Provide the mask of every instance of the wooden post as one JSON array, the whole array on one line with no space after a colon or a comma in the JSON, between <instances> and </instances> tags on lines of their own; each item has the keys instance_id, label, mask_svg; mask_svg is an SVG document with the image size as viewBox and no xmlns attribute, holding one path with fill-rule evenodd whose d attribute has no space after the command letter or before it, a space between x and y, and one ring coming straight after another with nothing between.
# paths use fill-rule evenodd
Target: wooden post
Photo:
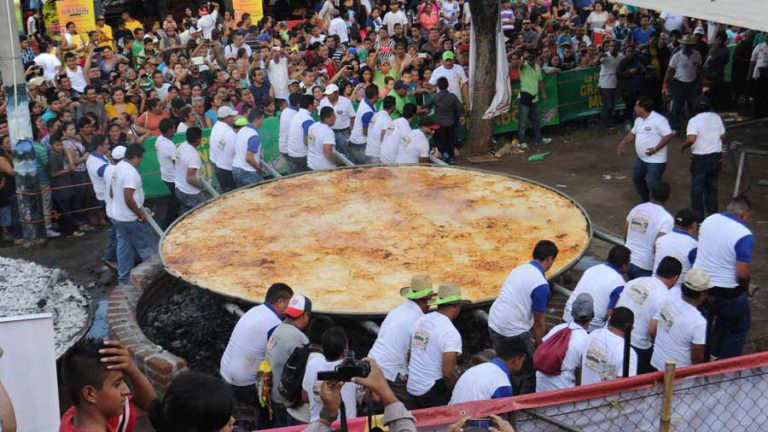
<instances>
[{"instance_id":1,"label":"wooden post","mask_svg":"<svg viewBox=\"0 0 768 432\"><path fill-rule=\"evenodd\" d=\"M674 360L668 360L665 365L664 380L664 386L662 408L660 423L660 432L670 432L671 428L672 403L674 386L675 370L675 366L676 364Z\"/></svg>"}]
</instances>

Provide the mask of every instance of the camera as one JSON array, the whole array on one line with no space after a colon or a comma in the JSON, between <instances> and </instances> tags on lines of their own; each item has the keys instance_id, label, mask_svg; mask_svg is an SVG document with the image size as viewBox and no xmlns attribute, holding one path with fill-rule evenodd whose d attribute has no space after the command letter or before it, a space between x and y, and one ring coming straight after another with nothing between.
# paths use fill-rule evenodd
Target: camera
<instances>
[{"instance_id":1,"label":"camera","mask_svg":"<svg viewBox=\"0 0 768 432\"><path fill-rule=\"evenodd\" d=\"M317 373L317 379L320 381L341 381L345 382L350 381L355 377L366 377L369 375L371 370L369 362L365 360L355 360L354 357L347 357L331 371L322 371Z\"/></svg>"}]
</instances>

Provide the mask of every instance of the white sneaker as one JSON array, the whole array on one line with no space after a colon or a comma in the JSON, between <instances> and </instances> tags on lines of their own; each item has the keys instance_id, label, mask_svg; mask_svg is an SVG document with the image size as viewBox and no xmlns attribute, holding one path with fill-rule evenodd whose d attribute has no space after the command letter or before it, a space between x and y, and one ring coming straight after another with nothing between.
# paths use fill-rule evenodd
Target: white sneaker
<instances>
[{"instance_id":1,"label":"white sneaker","mask_svg":"<svg viewBox=\"0 0 768 432\"><path fill-rule=\"evenodd\" d=\"M550 138L542 138L541 144L542 143L543 145L547 145L551 143L552 141L552 139Z\"/></svg>"},{"instance_id":2,"label":"white sneaker","mask_svg":"<svg viewBox=\"0 0 768 432\"><path fill-rule=\"evenodd\" d=\"M51 238L55 238L60 236L62 235L58 232L52 229L47 229L46 232L46 237Z\"/></svg>"}]
</instances>

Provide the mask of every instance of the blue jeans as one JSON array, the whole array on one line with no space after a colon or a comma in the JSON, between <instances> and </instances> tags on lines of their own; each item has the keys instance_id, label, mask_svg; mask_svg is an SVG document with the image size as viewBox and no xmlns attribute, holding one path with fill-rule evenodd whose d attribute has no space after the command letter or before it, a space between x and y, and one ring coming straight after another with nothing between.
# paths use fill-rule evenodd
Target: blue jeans
<instances>
[{"instance_id":1,"label":"blue jeans","mask_svg":"<svg viewBox=\"0 0 768 432\"><path fill-rule=\"evenodd\" d=\"M224 169L217 167L219 166L214 166L215 170L216 178L222 193L225 193L235 189L235 183L233 179L233 171Z\"/></svg>"},{"instance_id":2,"label":"blue jeans","mask_svg":"<svg viewBox=\"0 0 768 432\"><path fill-rule=\"evenodd\" d=\"M735 357L742 354L751 325L751 313L749 300L745 292L733 298L711 297L711 318L713 322L711 340L709 341L710 353L719 359Z\"/></svg>"},{"instance_id":3,"label":"blue jeans","mask_svg":"<svg viewBox=\"0 0 768 432\"><path fill-rule=\"evenodd\" d=\"M706 155L693 155L690 168L692 178L691 197L691 203L692 207L697 213L702 218L717 212L718 206L718 182L720 167L721 153L714 153Z\"/></svg>"},{"instance_id":4,"label":"blue jeans","mask_svg":"<svg viewBox=\"0 0 768 432\"><path fill-rule=\"evenodd\" d=\"M627 272L627 276L628 280L632 280L639 277L644 277L652 275L652 270L643 269L635 265L630 263L629 269Z\"/></svg>"},{"instance_id":5,"label":"blue jeans","mask_svg":"<svg viewBox=\"0 0 768 432\"><path fill-rule=\"evenodd\" d=\"M148 223L144 222L134 221L128 222L114 221L114 227L116 232L117 244L118 276L119 282L127 282L129 279L129 274L135 263L137 255L142 261L147 259L157 252L158 244L158 240Z\"/></svg>"},{"instance_id":6,"label":"blue jeans","mask_svg":"<svg viewBox=\"0 0 768 432\"><path fill-rule=\"evenodd\" d=\"M110 218L112 225L110 228L108 235L107 244L103 259L107 261L113 262L117 262L117 235L115 225L115 221Z\"/></svg>"},{"instance_id":7,"label":"blue jeans","mask_svg":"<svg viewBox=\"0 0 768 432\"><path fill-rule=\"evenodd\" d=\"M348 147L348 151L347 156L351 161L353 163L357 165L360 164L365 164L367 161L367 157L365 153L366 144L356 144L349 141Z\"/></svg>"},{"instance_id":8,"label":"blue jeans","mask_svg":"<svg viewBox=\"0 0 768 432\"><path fill-rule=\"evenodd\" d=\"M634 167L633 182L636 190L644 202L650 200L650 190L661 180L667 163L648 163L643 161L637 156Z\"/></svg>"},{"instance_id":9,"label":"blue jeans","mask_svg":"<svg viewBox=\"0 0 768 432\"><path fill-rule=\"evenodd\" d=\"M345 155L349 158L349 151L348 146L350 134L349 128L345 129L339 130L334 129L334 134L336 143L335 146L337 150L341 153Z\"/></svg>"},{"instance_id":10,"label":"blue jeans","mask_svg":"<svg viewBox=\"0 0 768 432\"><path fill-rule=\"evenodd\" d=\"M201 204L207 200L207 194L202 191L198 193L193 195L187 194L176 188L175 191L175 195L182 207L185 212L190 210L195 207Z\"/></svg>"},{"instance_id":11,"label":"blue jeans","mask_svg":"<svg viewBox=\"0 0 768 432\"><path fill-rule=\"evenodd\" d=\"M534 103L529 106L521 103L519 105L518 118L518 125L519 131L518 138L520 143L525 143L526 130L529 122L534 132L535 143L541 143L542 139L541 134L541 122L540 120L541 116L538 102Z\"/></svg>"},{"instance_id":12,"label":"blue jeans","mask_svg":"<svg viewBox=\"0 0 768 432\"><path fill-rule=\"evenodd\" d=\"M285 155L286 160L290 168L290 174L300 173L302 172L309 171L307 164L307 160L306 156L302 157L293 157L289 155Z\"/></svg>"},{"instance_id":13,"label":"blue jeans","mask_svg":"<svg viewBox=\"0 0 768 432\"><path fill-rule=\"evenodd\" d=\"M236 187L241 187L257 183L263 181L263 177L261 173L257 171L248 171L237 167L233 167L232 173Z\"/></svg>"}]
</instances>

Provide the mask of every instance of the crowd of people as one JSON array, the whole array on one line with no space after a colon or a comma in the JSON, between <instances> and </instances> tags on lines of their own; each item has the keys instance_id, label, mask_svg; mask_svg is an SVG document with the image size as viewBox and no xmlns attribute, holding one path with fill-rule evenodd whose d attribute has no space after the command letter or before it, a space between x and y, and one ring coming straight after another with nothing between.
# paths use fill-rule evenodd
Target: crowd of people
<instances>
[{"instance_id":1,"label":"crowd of people","mask_svg":"<svg viewBox=\"0 0 768 432\"><path fill-rule=\"evenodd\" d=\"M520 81L518 143L525 149L530 126L535 146L550 142L541 135L539 103L547 97L542 76L581 67L599 66L603 125L631 119L635 122L618 151L634 141L637 153L634 182L642 202L626 216L625 245L612 248L605 262L585 271L565 307L564 323L548 330L545 318L551 290L545 274L558 255L557 243L541 239L532 252L532 260L510 271L489 311L488 330L495 357L464 371L462 336L453 324L466 303L459 286L447 283L435 287L428 275L417 275L401 292L405 303L389 312L367 357L369 376L340 382L318 380L317 373L354 363L345 330L323 317L311 317L312 301L284 284L271 285L264 302L239 319L220 362L221 379L194 373L178 375L160 400L119 342L83 340L69 354L62 369L75 407L63 415L61 430L132 430L138 410L148 411L157 430L231 431L234 398L258 412L259 427L309 424L312 430L329 430L337 417L355 418L367 388L393 431L413 431L416 425L408 410L584 385L659 370L671 358L680 366L741 355L750 326L749 285L754 239L747 225L751 202L740 196L718 213L716 188L724 127L712 109L730 106L734 95L754 96L756 113L765 113L768 94L768 46L762 33L645 10L615 2L584 0L501 1L501 23L506 39L511 78ZM164 225L209 198L201 176L203 161L198 150L209 128L210 161L222 192L261 181L266 174L260 130L266 117L279 117L280 164L287 173L334 168L348 159L355 163L425 163L432 156L453 164L468 109L469 3L456 0L413 2L354 0L324 0L300 23L292 26L267 16L256 22L246 13L238 20L213 1L156 22L142 23L125 12L114 28L97 16L96 29L82 35L74 23L66 23L63 37L46 34L42 25L32 24L21 39L47 236L81 235L100 226L111 226L104 261L117 269L119 282L127 282L133 264L157 252L157 238L148 225L140 166L147 138L154 137L161 178L171 193ZM671 189L663 179L668 144L677 129L688 137L683 150L693 149L691 208L672 215L664 208ZM7 118L0 119L0 225L5 236L21 240ZM732 87L724 82L729 44L735 44ZM512 426L497 418L498 429L511 432ZM616 113L619 98L627 108Z\"/></svg>"}]
</instances>

